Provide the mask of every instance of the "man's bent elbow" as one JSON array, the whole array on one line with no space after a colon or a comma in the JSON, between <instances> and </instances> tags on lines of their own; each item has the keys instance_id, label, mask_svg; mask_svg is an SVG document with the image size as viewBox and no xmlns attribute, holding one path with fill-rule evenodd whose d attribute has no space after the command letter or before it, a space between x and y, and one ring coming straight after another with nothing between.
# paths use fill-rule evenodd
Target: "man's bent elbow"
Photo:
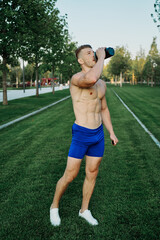
<instances>
[{"instance_id":1,"label":"man's bent elbow","mask_svg":"<svg viewBox=\"0 0 160 240\"><path fill-rule=\"evenodd\" d=\"M80 87L84 87L89 88L93 86L97 81L97 79L92 77L88 78L89 77L84 77L84 78L79 80L78 82L77 80L77 86Z\"/></svg>"},{"instance_id":2,"label":"man's bent elbow","mask_svg":"<svg viewBox=\"0 0 160 240\"><path fill-rule=\"evenodd\" d=\"M97 79L95 78L90 78L92 79L88 79L88 83L93 86L97 81Z\"/></svg>"},{"instance_id":3,"label":"man's bent elbow","mask_svg":"<svg viewBox=\"0 0 160 240\"><path fill-rule=\"evenodd\" d=\"M96 83L98 79L94 78L92 81L93 85L94 84Z\"/></svg>"},{"instance_id":4,"label":"man's bent elbow","mask_svg":"<svg viewBox=\"0 0 160 240\"><path fill-rule=\"evenodd\" d=\"M94 85L96 83L98 79L96 78L95 74L87 73L86 72L85 78L86 82L90 82L89 83Z\"/></svg>"},{"instance_id":5,"label":"man's bent elbow","mask_svg":"<svg viewBox=\"0 0 160 240\"><path fill-rule=\"evenodd\" d=\"M93 82L89 82L91 83L89 84L91 88L96 82L97 81L91 81Z\"/></svg>"}]
</instances>

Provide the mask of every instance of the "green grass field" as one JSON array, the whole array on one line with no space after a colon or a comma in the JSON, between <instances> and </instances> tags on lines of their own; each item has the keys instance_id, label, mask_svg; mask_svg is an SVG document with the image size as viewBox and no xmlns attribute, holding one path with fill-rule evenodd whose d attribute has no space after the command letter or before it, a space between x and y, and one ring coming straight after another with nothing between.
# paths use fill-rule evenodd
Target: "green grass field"
<instances>
[{"instance_id":1,"label":"green grass field","mask_svg":"<svg viewBox=\"0 0 160 240\"><path fill-rule=\"evenodd\" d=\"M160 88L158 87L155 88L147 87L136 86L138 85L130 87L131 86L124 86L122 89L118 87L113 87L112 89L120 96L122 100L124 100L127 105L138 117L148 129L150 129L153 134L160 140L160 92Z\"/></svg>"},{"instance_id":2,"label":"green grass field","mask_svg":"<svg viewBox=\"0 0 160 240\"><path fill-rule=\"evenodd\" d=\"M117 147L112 146L106 128L105 131L105 152L103 160L100 166L99 174L97 178L96 186L90 204L90 209L95 217L99 220L99 225L95 227L89 225L82 219L77 216L81 205L82 193L82 187L85 175L85 160L83 160L80 171L77 177L69 186L60 203L60 215L62 219L61 227L56 228L50 225L49 218L49 210L53 197L57 181L63 174L66 164L67 155L71 140L71 129L74 119L71 98L54 106L47 110L11 126L0 131L1 184L1 228L0 239L9 240L42 240L60 240L64 239L71 240L136 240L156 240L160 239L160 235L159 230L160 222L159 218L160 214L159 202L160 192L160 150L148 135L141 127L133 117L124 107L112 91L112 87L108 87L106 97L110 111L114 130L119 140ZM158 118L160 112L158 102L160 94L160 88L152 88L143 87L136 87L126 87L122 88L114 87L114 89L123 100L149 129L160 141L158 129L159 125ZM6 111L10 109L14 112L13 105L17 102L20 108L20 100L15 100ZM46 105L54 101L54 97L46 94L50 100L46 100ZM34 98L31 102L34 104L34 111L39 100ZM16 117L16 113L8 118L4 116L5 122ZM22 111L17 112L17 117L27 113ZM65 97L69 93L61 91L61 97ZM0 106L0 111L2 111L3 106ZM40 104L36 107L39 108Z\"/></svg>"},{"instance_id":3,"label":"green grass field","mask_svg":"<svg viewBox=\"0 0 160 240\"><path fill-rule=\"evenodd\" d=\"M1 115L0 121L0 125L4 124L10 121L29 113L42 108L43 107L59 100L66 96L70 95L69 89L65 89L67 90L60 91L56 91L54 95L51 93L42 94L37 97L36 96L32 96L9 101L7 106L2 105L2 103L0 103L0 117Z\"/></svg>"}]
</instances>

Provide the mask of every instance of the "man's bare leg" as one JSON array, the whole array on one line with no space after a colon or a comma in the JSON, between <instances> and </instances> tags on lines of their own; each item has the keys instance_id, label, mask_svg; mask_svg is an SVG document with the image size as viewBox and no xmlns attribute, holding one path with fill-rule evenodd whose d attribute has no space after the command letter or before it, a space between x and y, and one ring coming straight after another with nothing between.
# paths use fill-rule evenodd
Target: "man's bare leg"
<instances>
[{"instance_id":1,"label":"man's bare leg","mask_svg":"<svg viewBox=\"0 0 160 240\"><path fill-rule=\"evenodd\" d=\"M56 188L55 194L54 197L52 205L51 203L50 212L50 220L53 226L59 226L61 221L59 215L59 202L61 198L68 186L70 182L74 181L73 180L77 175L79 171L82 159L79 159L68 157L67 165L65 170L64 174L57 183Z\"/></svg>"},{"instance_id":2,"label":"man's bare leg","mask_svg":"<svg viewBox=\"0 0 160 240\"><path fill-rule=\"evenodd\" d=\"M58 208L59 206L59 202L61 198L68 186L74 179L77 175L79 171L82 159L79 159L68 157L67 164L64 174L59 180L57 183L56 188L56 189L52 205L51 204L51 208Z\"/></svg>"},{"instance_id":3,"label":"man's bare leg","mask_svg":"<svg viewBox=\"0 0 160 240\"><path fill-rule=\"evenodd\" d=\"M84 218L90 223L93 225L97 225L98 224L97 220L93 218L89 210L88 209L89 204L90 200L91 197L95 186L96 180L96 176L97 178L100 162L101 164L102 157L94 157L86 156L86 175L83 186L83 197L81 209L79 213L79 217L80 216Z\"/></svg>"}]
</instances>

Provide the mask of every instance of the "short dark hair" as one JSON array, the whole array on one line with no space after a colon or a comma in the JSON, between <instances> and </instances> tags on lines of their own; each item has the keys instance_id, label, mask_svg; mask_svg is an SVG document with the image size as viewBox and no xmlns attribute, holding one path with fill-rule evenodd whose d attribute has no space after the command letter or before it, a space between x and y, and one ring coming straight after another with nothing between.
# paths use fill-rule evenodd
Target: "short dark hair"
<instances>
[{"instance_id":1,"label":"short dark hair","mask_svg":"<svg viewBox=\"0 0 160 240\"><path fill-rule=\"evenodd\" d=\"M91 48L92 49L91 45L87 44L83 45L82 45L77 48L75 52L76 56L77 60L78 58L78 56L81 50L87 48Z\"/></svg>"}]
</instances>

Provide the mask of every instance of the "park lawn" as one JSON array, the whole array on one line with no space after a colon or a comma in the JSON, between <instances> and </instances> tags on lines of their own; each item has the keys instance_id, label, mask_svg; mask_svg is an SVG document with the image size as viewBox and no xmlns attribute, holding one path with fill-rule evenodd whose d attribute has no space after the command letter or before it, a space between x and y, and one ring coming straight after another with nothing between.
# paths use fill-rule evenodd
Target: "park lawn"
<instances>
[{"instance_id":1,"label":"park lawn","mask_svg":"<svg viewBox=\"0 0 160 240\"><path fill-rule=\"evenodd\" d=\"M66 160L71 140L72 125L74 120L71 98L54 106L47 110L0 131L0 135L1 176L1 231L0 239L15 240L21 239L38 240L42 239L49 240L73 240L77 239L84 240L130 240L134 239L143 240L159 240L159 205L160 165L159 161L160 151L159 149L148 135L119 101L109 87L107 94L107 100L110 111L115 132L119 140L117 147L112 146L106 129L104 129L105 135L105 153L102 161L97 179L96 186L90 204L90 209L99 222L99 225L94 227L89 225L82 219L77 216L81 205L82 193L82 187L85 175L85 160L83 160L80 171L77 177L69 186L60 203L60 215L62 219L61 227L52 227L49 221L49 210L53 197L57 181L63 174L66 164Z\"/></svg>"},{"instance_id":2,"label":"park lawn","mask_svg":"<svg viewBox=\"0 0 160 240\"><path fill-rule=\"evenodd\" d=\"M29 113L39 109L52 103L61 99L62 98L67 96L70 95L69 89L67 89L62 91L56 91L53 96L53 94L52 92L50 93L40 94L38 97L34 96L27 97L13 100L9 101L7 106L2 105L2 103L0 103L0 125L4 124L10 121Z\"/></svg>"},{"instance_id":3,"label":"park lawn","mask_svg":"<svg viewBox=\"0 0 160 240\"><path fill-rule=\"evenodd\" d=\"M112 88L120 97L134 113L148 129L159 141L160 139L160 103L160 87L153 87L153 88L146 86L125 86L125 84L122 88L118 87L112 87Z\"/></svg>"}]
</instances>

